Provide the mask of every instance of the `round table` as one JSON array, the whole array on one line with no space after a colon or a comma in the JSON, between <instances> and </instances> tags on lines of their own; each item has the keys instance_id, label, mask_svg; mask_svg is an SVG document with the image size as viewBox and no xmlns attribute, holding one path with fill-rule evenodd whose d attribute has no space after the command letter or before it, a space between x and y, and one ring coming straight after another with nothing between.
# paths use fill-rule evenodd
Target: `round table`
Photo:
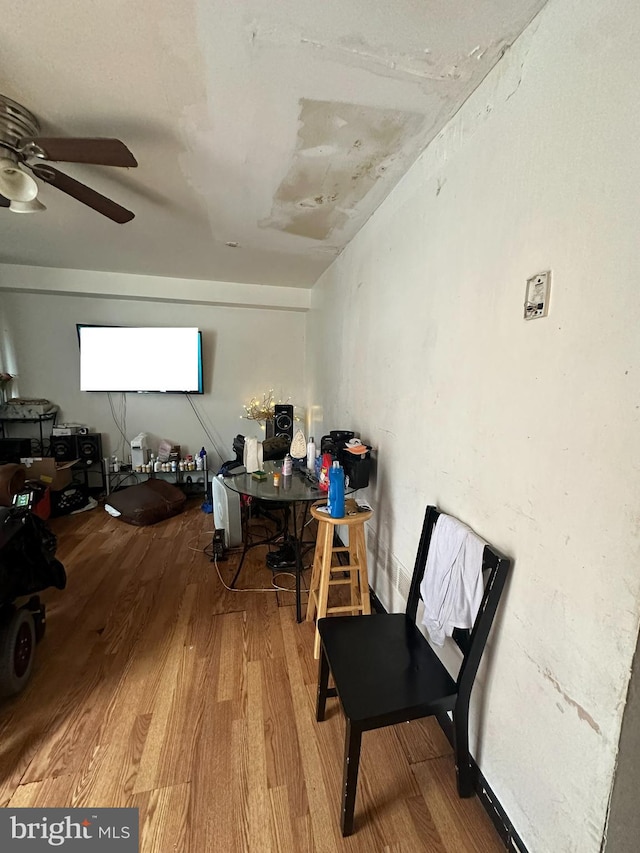
<instances>
[{"instance_id":1,"label":"round table","mask_svg":"<svg viewBox=\"0 0 640 853\"><path fill-rule=\"evenodd\" d=\"M238 493L261 501L285 504L285 537L289 536L295 548L296 560L296 617L298 622L302 622L301 605L302 541L304 522L298 532L295 508L295 504L300 503L307 505L327 497L327 492L320 489L316 478L304 468L295 466L292 475L286 478L282 476L282 461L264 463L264 470L267 475L266 479L261 481L254 479L251 474L246 473L224 478L224 483L227 488ZM265 542L249 544L245 529L243 536L244 544L242 557L231 586L234 586L249 548ZM273 486L273 473L280 473L280 486ZM351 494L357 490L345 486L345 494ZM289 534L289 524L291 517L293 522L293 534Z\"/></svg>"}]
</instances>

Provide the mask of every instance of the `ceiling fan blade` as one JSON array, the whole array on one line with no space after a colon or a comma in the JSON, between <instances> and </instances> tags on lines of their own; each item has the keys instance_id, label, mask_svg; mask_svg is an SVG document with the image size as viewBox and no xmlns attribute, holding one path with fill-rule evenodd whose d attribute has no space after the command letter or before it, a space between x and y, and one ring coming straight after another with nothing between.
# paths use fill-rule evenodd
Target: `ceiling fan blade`
<instances>
[{"instance_id":1,"label":"ceiling fan blade","mask_svg":"<svg viewBox=\"0 0 640 853\"><path fill-rule=\"evenodd\" d=\"M11 203L10 200L0 195L0 207L5 207L5 208L9 207Z\"/></svg>"},{"instance_id":2,"label":"ceiling fan blade","mask_svg":"<svg viewBox=\"0 0 640 853\"><path fill-rule=\"evenodd\" d=\"M133 213L103 195L47 164L34 164L28 166L35 176L88 206L117 223L123 224L135 218Z\"/></svg>"},{"instance_id":3,"label":"ceiling fan blade","mask_svg":"<svg viewBox=\"0 0 640 853\"><path fill-rule=\"evenodd\" d=\"M135 158L125 145L120 140L111 138L64 138L32 137L19 140L20 151L27 157L33 156L52 161L60 161L124 167L136 167L138 164Z\"/></svg>"}]
</instances>

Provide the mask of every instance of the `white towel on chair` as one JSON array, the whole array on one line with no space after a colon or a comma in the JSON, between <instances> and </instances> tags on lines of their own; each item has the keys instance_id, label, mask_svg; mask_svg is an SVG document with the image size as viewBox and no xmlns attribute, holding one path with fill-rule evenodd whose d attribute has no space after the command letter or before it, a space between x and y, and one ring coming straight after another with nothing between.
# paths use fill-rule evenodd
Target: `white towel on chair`
<instances>
[{"instance_id":1,"label":"white towel on chair","mask_svg":"<svg viewBox=\"0 0 640 853\"><path fill-rule=\"evenodd\" d=\"M436 522L428 553L425 571L420 588L424 604L424 614L422 620L431 641L441 647L446 636L452 636L453 628L472 628L481 604L484 590L482 571L482 562L485 543L468 527L451 516L440 514Z\"/></svg>"}]
</instances>

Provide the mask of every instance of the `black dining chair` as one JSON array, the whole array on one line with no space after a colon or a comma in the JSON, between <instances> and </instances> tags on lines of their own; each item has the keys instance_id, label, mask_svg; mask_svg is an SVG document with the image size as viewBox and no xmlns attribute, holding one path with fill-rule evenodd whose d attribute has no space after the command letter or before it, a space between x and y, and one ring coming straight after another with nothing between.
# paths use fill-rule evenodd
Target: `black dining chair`
<instances>
[{"instance_id":1,"label":"black dining chair","mask_svg":"<svg viewBox=\"0 0 640 853\"><path fill-rule=\"evenodd\" d=\"M432 715L449 724L448 711L453 715L453 737L459 797L471 797L475 790L468 743L468 724L470 695L481 658L508 574L510 561L486 544L483 554L484 594L472 631L455 629L454 638L464 655L457 679L453 679L417 626L416 617L421 584L433 531L440 512L430 505L426 511L405 613L331 617L319 620L317 625L321 640L316 716L318 723L324 719L327 697L338 696L346 721L341 824L343 837L352 834L362 732ZM334 687L328 688L329 674L333 675Z\"/></svg>"}]
</instances>

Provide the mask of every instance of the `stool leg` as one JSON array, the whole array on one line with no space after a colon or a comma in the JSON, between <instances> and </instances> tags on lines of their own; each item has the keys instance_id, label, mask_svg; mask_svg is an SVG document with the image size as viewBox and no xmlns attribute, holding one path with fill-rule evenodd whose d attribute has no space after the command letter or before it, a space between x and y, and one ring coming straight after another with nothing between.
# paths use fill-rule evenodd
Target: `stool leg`
<instances>
[{"instance_id":1,"label":"stool leg","mask_svg":"<svg viewBox=\"0 0 640 853\"><path fill-rule=\"evenodd\" d=\"M317 607L317 620L326 616L330 578L331 574L332 546L333 529L331 524L325 523L322 540L322 556L320 582ZM314 658L318 659L320 651L320 636L316 626L314 649Z\"/></svg>"},{"instance_id":2,"label":"stool leg","mask_svg":"<svg viewBox=\"0 0 640 853\"><path fill-rule=\"evenodd\" d=\"M308 602L306 616L306 621L312 621L316 613L323 551L324 529L327 525L323 522L319 522L317 531L313 565L308 598Z\"/></svg>"},{"instance_id":3,"label":"stool leg","mask_svg":"<svg viewBox=\"0 0 640 853\"><path fill-rule=\"evenodd\" d=\"M359 542L358 535L358 530L361 529L361 525L353 525L349 527L348 535L349 539L349 563L351 567L349 571L350 579L350 602L354 607L352 615L358 615L360 611L358 607L361 601L359 591L359 561L358 546Z\"/></svg>"},{"instance_id":4,"label":"stool leg","mask_svg":"<svg viewBox=\"0 0 640 853\"><path fill-rule=\"evenodd\" d=\"M359 573L360 594L363 614L370 615L371 611L368 576L367 561L367 554L364 524L358 527L357 532L358 561Z\"/></svg>"}]
</instances>

